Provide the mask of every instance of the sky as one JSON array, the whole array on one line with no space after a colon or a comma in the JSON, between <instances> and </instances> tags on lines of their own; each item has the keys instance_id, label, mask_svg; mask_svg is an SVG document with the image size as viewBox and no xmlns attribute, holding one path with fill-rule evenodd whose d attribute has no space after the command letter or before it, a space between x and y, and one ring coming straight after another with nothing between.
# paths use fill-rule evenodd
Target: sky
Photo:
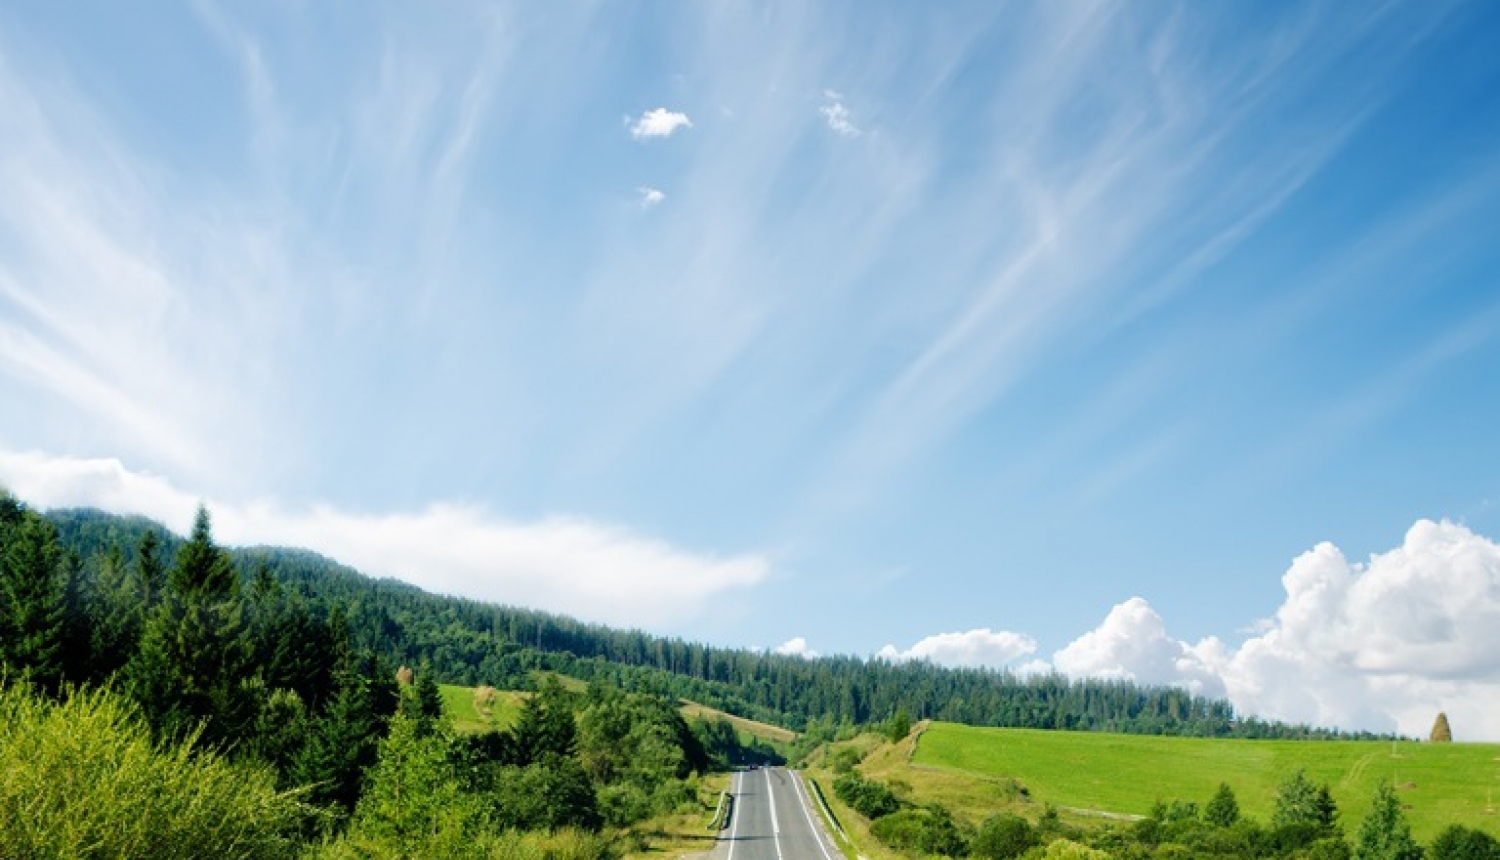
<instances>
[{"instance_id":1,"label":"sky","mask_svg":"<svg viewBox=\"0 0 1500 860\"><path fill-rule=\"evenodd\" d=\"M1458 739L1500 740L1500 61L1500 8L1492 3L689 2L128 4L17 2L0 5L0 482L31 505L143 513L185 532L200 501L224 543L295 545L426 588L728 646L907 659L1183 685L1267 718L1422 735L1445 709Z\"/></svg>"}]
</instances>

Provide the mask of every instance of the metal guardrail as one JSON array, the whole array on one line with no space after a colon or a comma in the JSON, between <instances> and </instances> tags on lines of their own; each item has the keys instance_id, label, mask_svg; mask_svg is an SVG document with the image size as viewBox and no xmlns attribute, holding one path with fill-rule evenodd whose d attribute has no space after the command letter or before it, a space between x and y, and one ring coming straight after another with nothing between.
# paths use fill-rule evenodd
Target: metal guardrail
<instances>
[{"instance_id":1,"label":"metal guardrail","mask_svg":"<svg viewBox=\"0 0 1500 860\"><path fill-rule=\"evenodd\" d=\"M707 830L721 830L726 826L732 802L732 797L727 790L721 790L714 814L707 826Z\"/></svg>"},{"instance_id":2,"label":"metal guardrail","mask_svg":"<svg viewBox=\"0 0 1500 860\"><path fill-rule=\"evenodd\" d=\"M824 814L837 833L846 843L850 841L823 794L821 787L815 779L808 777L803 781L812 786L812 792Z\"/></svg>"}]
</instances>

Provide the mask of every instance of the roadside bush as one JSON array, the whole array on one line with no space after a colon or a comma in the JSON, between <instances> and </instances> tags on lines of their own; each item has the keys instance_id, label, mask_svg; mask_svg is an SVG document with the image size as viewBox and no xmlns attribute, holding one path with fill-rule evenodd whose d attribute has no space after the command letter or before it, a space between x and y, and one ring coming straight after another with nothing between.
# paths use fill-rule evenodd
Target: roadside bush
<instances>
[{"instance_id":1,"label":"roadside bush","mask_svg":"<svg viewBox=\"0 0 1500 860\"><path fill-rule=\"evenodd\" d=\"M160 747L152 741L148 727L124 698L106 689L68 693L60 703L44 700L23 686L0 688L0 858L86 858L147 857L157 860L207 857L288 858L296 855L297 831L311 813L297 793L277 792L274 774L267 768L233 763L212 752L195 749L195 736L180 744Z\"/></svg>"},{"instance_id":2,"label":"roadside bush","mask_svg":"<svg viewBox=\"0 0 1500 860\"><path fill-rule=\"evenodd\" d=\"M836 779L832 785L837 796L860 814L872 821L896 812L901 806L894 792L887 786L877 781L867 779L857 772L852 770Z\"/></svg>"},{"instance_id":3,"label":"roadside bush","mask_svg":"<svg viewBox=\"0 0 1500 860\"><path fill-rule=\"evenodd\" d=\"M883 843L899 851L953 857L965 857L969 850L967 841L945 809L936 806L903 810L886 815L873 822L870 829L872 834Z\"/></svg>"},{"instance_id":4,"label":"roadside bush","mask_svg":"<svg viewBox=\"0 0 1500 860\"><path fill-rule=\"evenodd\" d=\"M1009 860L1020 856L1040 842L1034 828L1023 818L1012 814L1000 813L989 818L981 825L970 846L970 854L988 860Z\"/></svg>"}]
</instances>

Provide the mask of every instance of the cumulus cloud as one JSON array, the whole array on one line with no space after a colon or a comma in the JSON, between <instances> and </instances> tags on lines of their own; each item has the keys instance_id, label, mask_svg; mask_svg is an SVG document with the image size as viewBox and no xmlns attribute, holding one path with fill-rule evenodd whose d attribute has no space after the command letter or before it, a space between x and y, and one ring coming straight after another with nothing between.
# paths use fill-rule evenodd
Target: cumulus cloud
<instances>
[{"instance_id":1,"label":"cumulus cloud","mask_svg":"<svg viewBox=\"0 0 1500 860\"><path fill-rule=\"evenodd\" d=\"M665 193L658 189L647 186L637 188L638 196L638 203L642 209L649 209L663 202L666 198Z\"/></svg>"},{"instance_id":2,"label":"cumulus cloud","mask_svg":"<svg viewBox=\"0 0 1500 860\"><path fill-rule=\"evenodd\" d=\"M1167 635L1164 622L1145 599L1134 597L1114 607L1098 627L1084 634L1053 656L1053 667L1072 676L1127 680L1148 684L1178 684L1207 695L1222 696L1224 688L1199 652L1213 654L1218 640L1208 640L1193 648Z\"/></svg>"},{"instance_id":3,"label":"cumulus cloud","mask_svg":"<svg viewBox=\"0 0 1500 860\"><path fill-rule=\"evenodd\" d=\"M852 112L844 104L842 94L832 90L825 90L824 95L826 102L819 108L819 112L823 115L830 129L843 136L856 137L862 135L862 130L854 124Z\"/></svg>"},{"instance_id":4,"label":"cumulus cloud","mask_svg":"<svg viewBox=\"0 0 1500 860\"><path fill-rule=\"evenodd\" d=\"M955 667L1003 667L1017 659L1032 654L1038 645L1031 637L1005 630L993 631L987 627L962 632L942 633L926 637L903 652L888 643L876 656L892 661L927 660L939 665Z\"/></svg>"},{"instance_id":5,"label":"cumulus cloud","mask_svg":"<svg viewBox=\"0 0 1500 860\"><path fill-rule=\"evenodd\" d=\"M775 648L773 653L784 655L798 656L810 659L818 657L819 653L809 648L806 638L798 636L790 639Z\"/></svg>"},{"instance_id":6,"label":"cumulus cloud","mask_svg":"<svg viewBox=\"0 0 1500 860\"><path fill-rule=\"evenodd\" d=\"M353 513L322 505L294 512L269 501L233 505L209 501L218 538L229 545L275 544L310 548L371 575L395 577L432 591L545 609L603 622L631 626L660 624L700 614L723 592L755 586L769 575L770 563L758 554L723 558L697 554L623 528L578 518L560 517L525 523L502 520L470 505L433 505L420 512L382 515ZM185 531L200 500L160 477L135 473L114 459L80 459L0 451L0 481L26 502L43 508L83 506L148 516Z\"/></svg>"},{"instance_id":7,"label":"cumulus cloud","mask_svg":"<svg viewBox=\"0 0 1500 860\"><path fill-rule=\"evenodd\" d=\"M630 129L632 136L638 140L659 137L668 137L681 128L691 128L693 124L685 113L670 111L664 108L658 108L644 112Z\"/></svg>"},{"instance_id":8,"label":"cumulus cloud","mask_svg":"<svg viewBox=\"0 0 1500 860\"><path fill-rule=\"evenodd\" d=\"M1240 712L1272 719L1422 735L1438 711L1447 711L1460 737L1500 739L1500 545L1455 523L1422 520L1410 527L1401 546L1362 563L1350 562L1336 546L1325 542L1295 559L1282 578L1286 596L1280 608L1235 650L1213 637L1193 645L1171 638L1162 620L1144 599L1133 598L1115 607L1096 629L1084 634L1053 656L1054 667L1068 674L1178 684L1209 694L1226 696Z\"/></svg>"}]
</instances>

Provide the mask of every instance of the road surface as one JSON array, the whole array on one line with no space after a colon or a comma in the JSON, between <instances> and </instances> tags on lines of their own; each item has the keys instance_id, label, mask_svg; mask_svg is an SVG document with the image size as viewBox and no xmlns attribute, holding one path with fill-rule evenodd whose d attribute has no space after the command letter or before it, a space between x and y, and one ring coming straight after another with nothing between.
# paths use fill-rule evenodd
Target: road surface
<instances>
[{"instance_id":1,"label":"road surface","mask_svg":"<svg viewBox=\"0 0 1500 860\"><path fill-rule=\"evenodd\" d=\"M843 860L826 829L814 799L798 774L784 768L763 768L735 773L730 784L733 801L729 826L722 831L712 854L713 860Z\"/></svg>"}]
</instances>

